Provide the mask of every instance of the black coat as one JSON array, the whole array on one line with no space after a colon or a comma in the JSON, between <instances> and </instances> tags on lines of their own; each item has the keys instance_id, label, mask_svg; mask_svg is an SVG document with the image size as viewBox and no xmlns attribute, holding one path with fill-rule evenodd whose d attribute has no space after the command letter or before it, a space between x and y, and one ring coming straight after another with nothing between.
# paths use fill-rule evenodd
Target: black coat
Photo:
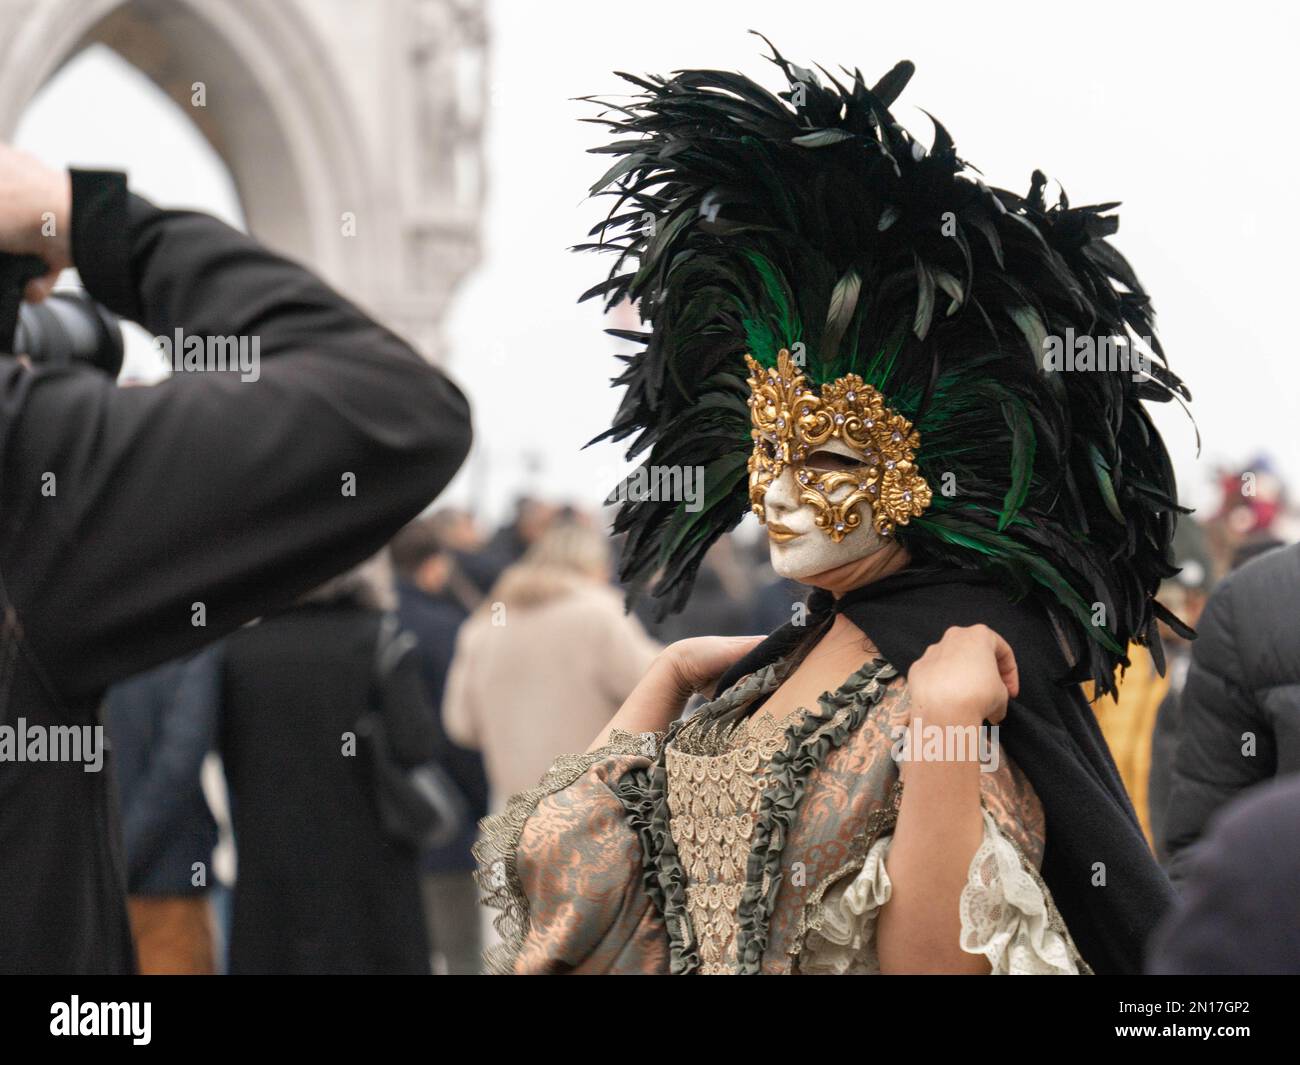
<instances>
[{"instance_id":1,"label":"black coat","mask_svg":"<svg viewBox=\"0 0 1300 1065\"><path fill-rule=\"evenodd\" d=\"M222 677L220 744L229 789L238 861L229 956L230 973L428 973L429 956L419 889L419 855L415 849L391 844L384 838L363 751L355 740L358 720L369 709L378 709L376 647L382 614L345 605L300 607L241 630L226 641ZM386 677L391 697L408 708L409 733L388 737L410 766L434 756L434 714L414 654L406 654Z\"/></svg>"},{"instance_id":2,"label":"black coat","mask_svg":"<svg viewBox=\"0 0 1300 1065\"><path fill-rule=\"evenodd\" d=\"M1170 858L1170 876L1178 884L1187 873L1187 849L1201 837L1211 816L1243 790L1279 775L1300 772L1300 544L1264 553L1223 579L1214 589L1200 619L1187 680L1181 696L1179 734L1166 817L1165 842Z\"/></svg>"},{"instance_id":3,"label":"black coat","mask_svg":"<svg viewBox=\"0 0 1300 1065\"><path fill-rule=\"evenodd\" d=\"M6 611L0 647L0 725L98 725L100 697L107 685L189 652L282 605L374 553L448 483L470 446L467 402L455 386L405 344L300 267L204 214L163 210L127 193L122 175L73 173L71 236L74 262L93 297L157 335L259 336L262 360L258 382L227 373L186 373L155 387L120 389L96 371L25 364L0 356L0 604ZM86 773L76 762L2 762L0 770L0 972L121 972L133 966L108 772ZM356 475L355 495L340 490L348 473Z\"/></svg>"}]
</instances>

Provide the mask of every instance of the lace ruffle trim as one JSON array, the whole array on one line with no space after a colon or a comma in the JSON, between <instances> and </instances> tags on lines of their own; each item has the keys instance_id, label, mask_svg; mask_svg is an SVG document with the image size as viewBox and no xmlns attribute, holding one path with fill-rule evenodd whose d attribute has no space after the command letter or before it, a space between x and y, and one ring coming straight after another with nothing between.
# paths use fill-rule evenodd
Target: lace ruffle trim
<instances>
[{"instance_id":1,"label":"lace ruffle trim","mask_svg":"<svg viewBox=\"0 0 1300 1065\"><path fill-rule=\"evenodd\" d=\"M963 951L986 956L992 967L992 974L1071 975L1080 974L1081 959L1047 889L1016 846L999 831L990 813L984 810L985 836L971 863L967 883L960 896Z\"/></svg>"},{"instance_id":2,"label":"lace ruffle trim","mask_svg":"<svg viewBox=\"0 0 1300 1065\"><path fill-rule=\"evenodd\" d=\"M1081 958L1044 882L1013 842L1003 835L987 810L983 811L985 835L971 862L967 882L960 896L962 950L988 958L993 975L1089 974L1091 970ZM815 919L811 921L800 955L800 971L809 974L874 974L879 972L874 936L879 909L889 900L892 888L884 862L893 836L885 836L872 843L860 868L831 885L824 894Z\"/></svg>"},{"instance_id":3,"label":"lace ruffle trim","mask_svg":"<svg viewBox=\"0 0 1300 1065\"><path fill-rule=\"evenodd\" d=\"M761 806L738 916L737 956L740 972L757 972L766 945L768 920L779 884L781 851L808 777L830 748L840 746L880 699L888 682L897 675L891 666L878 659L863 666L838 692L822 697L816 710L805 714L789 731L786 745L773 756L767 769L771 783ZM669 938L670 972L676 975L699 972L701 960L686 905L686 875L670 831L663 752L646 774L626 774L615 789L642 841L646 890L664 919ZM778 685L790 663L782 659L746 677L713 702L700 709L699 715L728 713ZM680 722L671 727L664 745L673 744Z\"/></svg>"},{"instance_id":4,"label":"lace ruffle trim","mask_svg":"<svg viewBox=\"0 0 1300 1065\"><path fill-rule=\"evenodd\" d=\"M799 971L809 975L840 974L866 975L879 973L874 937L879 910L890 898L892 886L883 862L892 836L882 836L871 845L859 870L831 887L824 897L817 916L806 936L799 957Z\"/></svg>"},{"instance_id":5,"label":"lace ruffle trim","mask_svg":"<svg viewBox=\"0 0 1300 1065\"><path fill-rule=\"evenodd\" d=\"M821 696L818 710L808 714L791 729L786 748L775 755L768 766L769 784L761 803L738 913L737 953L738 973L758 974L767 946L770 920L782 881L781 856L811 774L822 764L829 750L840 747L883 697L887 685L898 673L884 660L878 658L864 665L838 691Z\"/></svg>"}]
</instances>

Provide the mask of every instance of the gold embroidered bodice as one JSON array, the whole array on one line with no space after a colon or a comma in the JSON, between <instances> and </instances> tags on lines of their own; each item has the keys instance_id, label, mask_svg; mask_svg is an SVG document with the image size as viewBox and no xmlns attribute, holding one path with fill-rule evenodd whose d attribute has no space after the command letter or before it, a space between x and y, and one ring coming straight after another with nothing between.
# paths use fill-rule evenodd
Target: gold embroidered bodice
<instances>
[{"instance_id":1,"label":"gold embroidered bodice","mask_svg":"<svg viewBox=\"0 0 1300 1065\"><path fill-rule=\"evenodd\" d=\"M702 974L723 974L735 971L737 916L753 834L772 756L785 745L788 730L808 712L802 708L779 720L764 711L726 727L698 717L687 722L665 751L670 832L686 876L686 910L699 947Z\"/></svg>"}]
</instances>

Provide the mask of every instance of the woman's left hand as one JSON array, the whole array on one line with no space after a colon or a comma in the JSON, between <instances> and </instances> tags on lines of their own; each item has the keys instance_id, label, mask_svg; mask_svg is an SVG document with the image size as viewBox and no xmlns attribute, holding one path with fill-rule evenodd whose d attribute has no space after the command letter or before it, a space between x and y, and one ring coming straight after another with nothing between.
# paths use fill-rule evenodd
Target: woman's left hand
<instances>
[{"instance_id":1,"label":"woman's left hand","mask_svg":"<svg viewBox=\"0 0 1300 1065\"><path fill-rule=\"evenodd\" d=\"M984 624L967 627L952 627L915 662L907 676L912 705L911 715L937 724L978 725L985 721L995 725L1005 717L1008 700L1019 693L1018 672L1013 652L1004 639Z\"/></svg>"}]
</instances>

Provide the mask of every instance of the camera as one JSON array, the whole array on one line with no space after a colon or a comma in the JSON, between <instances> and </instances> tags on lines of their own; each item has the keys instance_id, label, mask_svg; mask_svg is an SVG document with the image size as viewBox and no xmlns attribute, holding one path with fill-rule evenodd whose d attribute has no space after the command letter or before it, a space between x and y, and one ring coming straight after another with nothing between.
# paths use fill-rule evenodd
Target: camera
<instances>
[{"instance_id":1,"label":"camera","mask_svg":"<svg viewBox=\"0 0 1300 1065\"><path fill-rule=\"evenodd\" d=\"M22 301L23 290L28 281L47 272L47 267L39 257L0 255L0 354L25 355L34 361L52 364L70 364L77 359L115 377L120 371L124 355L123 338L119 319L94 301L83 290L58 290L40 304L27 304Z\"/></svg>"}]
</instances>

